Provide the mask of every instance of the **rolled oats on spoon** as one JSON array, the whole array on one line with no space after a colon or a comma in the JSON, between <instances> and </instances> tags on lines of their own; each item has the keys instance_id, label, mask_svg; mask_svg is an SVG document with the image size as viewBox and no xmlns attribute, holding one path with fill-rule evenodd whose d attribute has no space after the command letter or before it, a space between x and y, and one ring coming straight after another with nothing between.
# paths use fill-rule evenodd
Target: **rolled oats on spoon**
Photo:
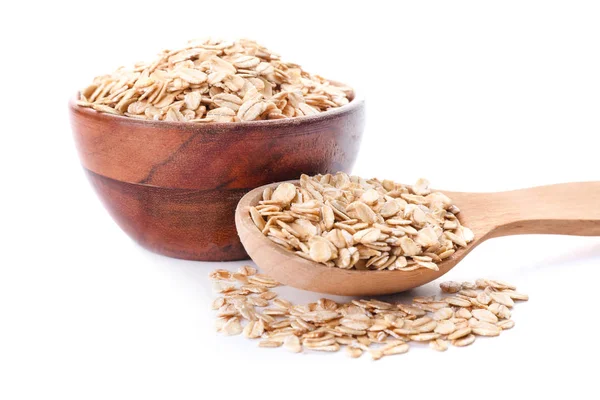
<instances>
[{"instance_id":1,"label":"rolled oats on spoon","mask_svg":"<svg viewBox=\"0 0 600 400\"><path fill-rule=\"evenodd\" d=\"M311 176L302 175L298 185L286 182L279 184L275 190L266 190L257 205L249 208L250 216L255 224L269 239L302 257L325 265L344 269L412 271L421 268L438 271L437 263L449 257L460 247L464 247L475 238L470 228L462 226L457 216L460 211L445 194L429 190L429 183L422 179L412 186L403 185L388 180L366 179L341 173Z\"/></svg>"}]
</instances>

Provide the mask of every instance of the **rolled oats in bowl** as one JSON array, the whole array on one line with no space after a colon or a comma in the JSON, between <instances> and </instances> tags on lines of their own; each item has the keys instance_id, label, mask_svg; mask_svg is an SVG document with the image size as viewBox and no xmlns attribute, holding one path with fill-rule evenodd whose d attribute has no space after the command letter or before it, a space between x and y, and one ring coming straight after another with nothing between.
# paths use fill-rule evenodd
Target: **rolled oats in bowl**
<instances>
[{"instance_id":1,"label":"rolled oats in bowl","mask_svg":"<svg viewBox=\"0 0 600 400\"><path fill-rule=\"evenodd\" d=\"M178 122L232 122L281 119L314 115L345 105L352 99L353 93L351 88L331 82L324 78L304 71L299 65L282 61L279 56L253 41L244 39L232 42L209 40L192 41L177 50L163 50L154 61L135 64L132 68L120 68L111 74L96 77L92 83L80 92L77 104L100 112L142 119Z\"/></svg>"}]
</instances>

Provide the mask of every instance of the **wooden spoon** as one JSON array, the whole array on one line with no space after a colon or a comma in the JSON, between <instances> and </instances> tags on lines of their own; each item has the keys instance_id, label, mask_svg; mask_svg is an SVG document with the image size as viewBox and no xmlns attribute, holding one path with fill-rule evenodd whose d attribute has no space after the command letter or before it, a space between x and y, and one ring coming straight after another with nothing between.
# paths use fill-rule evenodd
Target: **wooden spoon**
<instances>
[{"instance_id":1,"label":"wooden spoon","mask_svg":"<svg viewBox=\"0 0 600 400\"><path fill-rule=\"evenodd\" d=\"M267 239L254 224L249 215L249 206L257 204L267 186L276 187L279 183L262 186L247 193L238 203L235 220L238 233L245 250L261 269L265 273L283 283L297 288L324 293L340 295L378 295L399 292L420 286L438 278L448 272L472 250L487 239L503 236L525 234L553 234L591 236L600 235L600 182L586 182L561 184L497 193L466 193L442 191L462 210L458 216L462 224L474 232L475 240L439 264L439 272L423 268L411 272L395 271L369 271L347 270L323 265L300 257ZM507 248L507 259L511 250Z\"/></svg>"}]
</instances>

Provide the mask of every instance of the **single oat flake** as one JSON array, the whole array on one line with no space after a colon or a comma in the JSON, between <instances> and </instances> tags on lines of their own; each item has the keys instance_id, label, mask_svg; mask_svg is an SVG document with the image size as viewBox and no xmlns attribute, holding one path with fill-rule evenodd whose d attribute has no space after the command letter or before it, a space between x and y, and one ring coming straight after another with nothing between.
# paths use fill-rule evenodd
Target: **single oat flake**
<instances>
[{"instance_id":1,"label":"single oat flake","mask_svg":"<svg viewBox=\"0 0 600 400\"><path fill-rule=\"evenodd\" d=\"M445 194L431 190L427 181L422 179L412 186L402 185L389 180L365 179L340 172L334 175L330 174L312 176L302 175L297 185L288 182L280 184L273 190L265 190L262 200L248 210L254 224L268 239L301 257L329 266L343 269L412 271L416 269L439 270L438 264L474 239L474 234L469 228L462 226L457 215L460 211ZM446 293L459 292L461 283L451 282L442 288ZM501 304L507 304L512 298L504 293ZM470 304L466 299L456 298L455 303Z\"/></svg>"},{"instance_id":2,"label":"single oat flake","mask_svg":"<svg viewBox=\"0 0 600 400\"><path fill-rule=\"evenodd\" d=\"M352 358L360 358L365 352L374 360L406 353L414 343L425 343L435 351L444 352L450 347L464 347L473 344L477 337L495 337L515 326L507 307L498 303L488 305L477 302L447 302L452 297L416 297L411 304L394 303L373 299L357 299L344 303L325 298L306 304L294 304L280 297L272 290L280 285L275 280L260 274L252 267L243 266L235 273L220 268L209 275L217 284L213 286L219 295L211 307L217 311L216 330L225 335L242 335L248 339L257 339L259 348L282 348L292 353L311 352L336 352L345 347L346 354ZM498 298L516 293L513 288L492 280L479 280L479 284L466 282L461 283L453 282L440 284L443 296L449 291L459 297L461 291L474 291L467 298L476 297L480 293L496 294ZM522 294L512 296L518 301L525 301L528 297ZM251 286L239 277L243 276L253 282ZM276 195L288 198L288 194L280 192Z\"/></svg>"},{"instance_id":3,"label":"single oat flake","mask_svg":"<svg viewBox=\"0 0 600 400\"><path fill-rule=\"evenodd\" d=\"M81 90L77 102L79 106L88 107L102 113L118 115L139 119L174 122L217 123L282 119L315 115L347 104L352 100L353 92L349 87L333 83L319 76L304 71L299 65L281 61L278 55L251 40L226 41L209 39L191 41L181 48L162 51L154 61L137 63L131 68L122 67L110 74L96 77L90 85Z\"/></svg>"}]
</instances>

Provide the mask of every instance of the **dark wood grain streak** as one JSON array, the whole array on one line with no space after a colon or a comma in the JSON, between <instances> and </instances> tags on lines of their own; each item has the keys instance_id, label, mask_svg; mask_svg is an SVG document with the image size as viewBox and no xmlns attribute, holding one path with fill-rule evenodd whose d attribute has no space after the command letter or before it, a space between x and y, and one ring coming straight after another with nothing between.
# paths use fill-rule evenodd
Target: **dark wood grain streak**
<instances>
[{"instance_id":1,"label":"dark wood grain streak","mask_svg":"<svg viewBox=\"0 0 600 400\"><path fill-rule=\"evenodd\" d=\"M302 173L312 174L351 170L359 149L364 126L364 101L355 99L346 106L314 116L285 120L219 124L201 124L146 121L100 113L76 105L71 100L70 109L73 132L80 159L94 188L117 223L136 241L150 250L173 257L197 260L234 260L248 258L235 231L234 214L236 205L243 194L255 187L269 183L297 178Z\"/></svg>"},{"instance_id":2,"label":"dark wood grain streak","mask_svg":"<svg viewBox=\"0 0 600 400\"><path fill-rule=\"evenodd\" d=\"M234 206L247 190L243 189L230 189L202 190L162 188L139 184L133 184L119 181L99 175L86 169L89 180L111 216L125 232L139 244L155 252L172 257L185 259L214 261L247 259L247 256L240 242L231 238L238 237L234 225Z\"/></svg>"}]
</instances>

